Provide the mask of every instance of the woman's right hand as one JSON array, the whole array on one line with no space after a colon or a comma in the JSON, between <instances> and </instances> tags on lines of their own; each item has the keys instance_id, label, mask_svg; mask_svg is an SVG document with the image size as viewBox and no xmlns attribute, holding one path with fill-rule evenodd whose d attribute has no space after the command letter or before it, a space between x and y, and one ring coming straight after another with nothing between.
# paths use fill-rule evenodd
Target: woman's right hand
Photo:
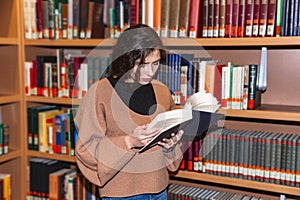
<instances>
[{"instance_id":1,"label":"woman's right hand","mask_svg":"<svg viewBox=\"0 0 300 200\"><path fill-rule=\"evenodd\" d=\"M125 141L129 149L132 149L141 147L148 143L154 136L156 136L159 131L159 129L154 129L146 130L148 126L148 123L147 125L137 126L134 130L132 135L129 135L125 137Z\"/></svg>"}]
</instances>

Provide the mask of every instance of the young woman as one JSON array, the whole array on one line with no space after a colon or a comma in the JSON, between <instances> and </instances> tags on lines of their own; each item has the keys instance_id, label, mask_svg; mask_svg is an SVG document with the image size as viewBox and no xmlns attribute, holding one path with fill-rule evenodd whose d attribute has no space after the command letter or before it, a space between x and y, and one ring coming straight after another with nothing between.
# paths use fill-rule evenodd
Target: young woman
<instances>
[{"instance_id":1,"label":"young woman","mask_svg":"<svg viewBox=\"0 0 300 200\"><path fill-rule=\"evenodd\" d=\"M98 81L92 85L82 101L75 119L76 124L79 130L79 136L76 147L76 158L78 166L85 177L93 183L99 186L100 195L103 200L112 199L168 199L166 190L169 179L168 171L176 171L181 163L182 155L180 141L184 131L172 135L170 139L165 138L155 146L142 153L138 153L138 149L143 146L159 132L155 129L146 130L147 126L156 115L162 112L175 109L175 105L172 99L170 91L166 86L154 78L165 55L161 40L153 29L145 25L135 25L124 31L120 36L113 50L111 67L109 77Z\"/></svg>"}]
</instances>

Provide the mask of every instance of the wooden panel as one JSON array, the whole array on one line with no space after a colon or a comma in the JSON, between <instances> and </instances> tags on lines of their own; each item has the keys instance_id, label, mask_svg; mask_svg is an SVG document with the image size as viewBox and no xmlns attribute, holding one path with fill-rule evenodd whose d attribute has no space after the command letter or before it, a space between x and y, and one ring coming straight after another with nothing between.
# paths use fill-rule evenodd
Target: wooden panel
<instances>
[{"instance_id":1,"label":"wooden panel","mask_svg":"<svg viewBox=\"0 0 300 200\"><path fill-rule=\"evenodd\" d=\"M1 105L2 111L3 123L7 125L9 125L9 148L12 149L20 149L21 147L21 139L22 134L20 113L20 104L18 103L14 103L10 104L7 104Z\"/></svg>"},{"instance_id":2,"label":"wooden panel","mask_svg":"<svg viewBox=\"0 0 300 200\"><path fill-rule=\"evenodd\" d=\"M14 94L19 92L19 84L18 79L19 81L19 77L18 58L19 60L18 53L18 48L15 46L0 46L0 64L1 62L0 71L0 93L3 94Z\"/></svg>"},{"instance_id":3,"label":"wooden panel","mask_svg":"<svg viewBox=\"0 0 300 200\"><path fill-rule=\"evenodd\" d=\"M0 24L0 37L17 37L17 13L16 0L1 0Z\"/></svg>"},{"instance_id":4,"label":"wooden panel","mask_svg":"<svg viewBox=\"0 0 300 200\"><path fill-rule=\"evenodd\" d=\"M26 189L24 185L22 185L22 176L20 168L21 166L21 158L16 158L18 159L11 160L1 164L0 167L0 172L3 173L8 173L12 174L11 179L11 183L12 191L11 189L12 195L12 200L18 199L19 200L24 199L22 190L23 191Z\"/></svg>"}]
</instances>

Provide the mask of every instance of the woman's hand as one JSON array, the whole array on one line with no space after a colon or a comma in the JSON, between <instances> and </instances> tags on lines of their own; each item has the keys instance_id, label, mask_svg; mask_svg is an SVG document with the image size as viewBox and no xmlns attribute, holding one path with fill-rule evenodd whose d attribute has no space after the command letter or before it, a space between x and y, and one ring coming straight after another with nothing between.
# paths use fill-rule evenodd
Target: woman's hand
<instances>
[{"instance_id":1,"label":"woman's hand","mask_svg":"<svg viewBox=\"0 0 300 200\"><path fill-rule=\"evenodd\" d=\"M154 129L146 130L148 126L148 123L147 125L139 126L137 126L134 130L132 135L127 135L129 136L125 137L125 141L129 149L137 148L141 147L145 145L155 136L156 136L159 131L159 129Z\"/></svg>"},{"instance_id":2,"label":"woman's hand","mask_svg":"<svg viewBox=\"0 0 300 200\"><path fill-rule=\"evenodd\" d=\"M174 148L178 143L181 139L184 133L184 132L185 131L181 130L177 133L178 134L172 133L171 138L167 139L168 138L164 138L162 141L161 140L158 144L162 146L165 150L167 152L173 150Z\"/></svg>"}]
</instances>

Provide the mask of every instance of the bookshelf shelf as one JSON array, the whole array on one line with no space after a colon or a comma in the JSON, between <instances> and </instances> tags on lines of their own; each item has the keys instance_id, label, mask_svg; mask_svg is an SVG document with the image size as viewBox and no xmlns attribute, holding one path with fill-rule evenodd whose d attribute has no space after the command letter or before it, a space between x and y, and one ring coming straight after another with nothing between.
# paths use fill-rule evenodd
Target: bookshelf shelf
<instances>
[{"instance_id":1,"label":"bookshelf shelf","mask_svg":"<svg viewBox=\"0 0 300 200\"><path fill-rule=\"evenodd\" d=\"M75 156L62 155L58 154L53 154L45 153L37 151L27 150L27 156L32 157L37 157L51 159L63 161L74 163L75 163L76 159L75 160Z\"/></svg>"},{"instance_id":2,"label":"bookshelf shelf","mask_svg":"<svg viewBox=\"0 0 300 200\"><path fill-rule=\"evenodd\" d=\"M47 46L51 47L51 46L55 47L59 46L70 47L89 47L102 46L100 47L106 46L111 47L115 44L115 40L113 39L74 39L70 40L66 39L57 40L41 39L28 39L26 40L25 41L25 45L28 46Z\"/></svg>"},{"instance_id":3,"label":"bookshelf shelf","mask_svg":"<svg viewBox=\"0 0 300 200\"><path fill-rule=\"evenodd\" d=\"M0 97L0 104L4 104L9 103L17 102L21 100L21 98L19 94L11 95L5 95L1 94Z\"/></svg>"},{"instance_id":4,"label":"bookshelf shelf","mask_svg":"<svg viewBox=\"0 0 300 200\"><path fill-rule=\"evenodd\" d=\"M239 179L238 178L226 177L217 176L206 174L194 172L184 171L180 171L173 177L183 178L192 180L209 182L221 184L248 188L266 191L273 191L278 193L282 193L292 195L298 196L300 192L300 188L282 185L276 184L266 183L255 181Z\"/></svg>"},{"instance_id":5,"label":"bookshelf shelf","mask_svg":"<svg viewBox=\"0 0 300 200\"><path fill-rule=\"evenodd\" d=\"M16 38L6 38L0 37L0 45L18 45L18 39Z\"/></svg>"},{"instance_id":6,"label":"bookshelf shelf","mask_svg":"<svg viewBox=\"0 0 300 200\"><path fill-rule=\"evenodd\" d=\"M21 151L20 149L16 150L9 149L9 153L5 154L0 156L0 163L2 163L16 158L21 157Z\"/></svg>"},{"instance_id":7,"label":"bookshelf shelf","mask_svg":"<svg viewBox=\"0 0 300 200\"><path fill-rule=\"evenodd\" d=\"M241 47L248 46L256 46L254 47L261 46L300 46L300 37L260 37L256 38L199 38L195 39L181 38L183 39L174 38L162 39L164 46L198 46L200 45L204 47L207 46L216 46L220 47L221 46L225 47L236 46L236 47L241 46ZM115 39L75 39L71 40L65 39L58 40L38 39L27 40L25 42L25 46L50 46L57 47L55 46L76 47L93 47L97 46L106 47L113 47L116 41Z\"/></svg>"},{"instance_id":8,"label":"bookshelf shelf","mask_svg":"<svg viewBox=\"0 0 300 200\"><path fill-rule=\"evenodd\" d=\"M224 110L221 112L225 112L227 117L236 117L244 118L265 119L274 120L289 121L300 122L300 108L296 106L289 106L269 105L262 105L262 107L256 110L238 110L230 109Z\"/></svg>"},{"instance_id":9,"label":"bookshelf shelf","mask_svg":"<svg viewBox=\"0 0 300 200\"><path fill-rule=\"evenodd\" d=\"M34 96L26 96L26 98L25 98L27 102L31 102L44 103L58 104L67 105L79 105L80 101L80 99L64 98L54 98L50 97Z\"/></svg>"}]
</instances>

